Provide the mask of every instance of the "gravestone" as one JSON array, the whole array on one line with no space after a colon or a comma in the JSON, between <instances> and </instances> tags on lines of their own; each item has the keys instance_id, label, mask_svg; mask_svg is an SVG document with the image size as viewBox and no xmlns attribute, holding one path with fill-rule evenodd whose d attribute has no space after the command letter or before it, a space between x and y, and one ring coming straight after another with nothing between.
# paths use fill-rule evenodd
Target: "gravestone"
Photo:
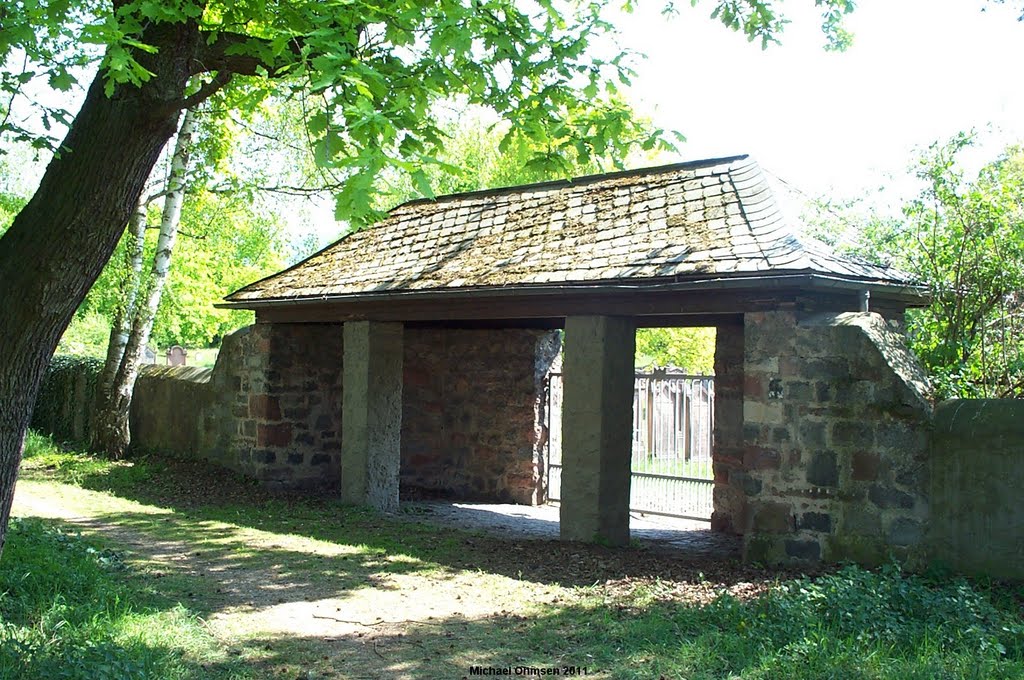
<instances>
[{"instance_id":1,"label":"gravestone","mask_svg":"<svg viewBox=\"0 0 1024 680\"><path fill-rule=\"evenodd\" d=\"M169 348L166 353L167 365L174 366L182 366L186 365L187 351L180 346L176 345Z\"/></svg>"}]
</instances>

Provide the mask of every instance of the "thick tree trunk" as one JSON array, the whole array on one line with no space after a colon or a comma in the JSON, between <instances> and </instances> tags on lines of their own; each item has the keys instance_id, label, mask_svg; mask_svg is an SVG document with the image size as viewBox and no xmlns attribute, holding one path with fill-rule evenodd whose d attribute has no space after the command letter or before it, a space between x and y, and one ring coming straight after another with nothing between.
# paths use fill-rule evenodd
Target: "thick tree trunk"
<instances>
[{"instance_id":1,"label":"thick tree trunk","mask_svg":"<svg viewBox=\"0 0 1024 680\"><path fill-rule=\"evenodd\" d=\"M4 542L25 435L42 378L59 339L75 311L110 256L134 208L163 146L174 132L193 59L201 40L195 24L158 24L144 36L146 42L159 48L158 54L141 56L140 61L156 76L142 87L120 86L110 98L103 93L103 75L97 75L59 153L49 165L37 191L0 241L0 309L4 313L0 331L0 552Z\"/></svg>"},{"instance_id":2,"label":"thick tree trunk","mask_svg":"<svg viewBox=\"0 0 1024 680\"><path fill-rule=\"evenodd\" d=\"M116 459L125 456L130 445L129 417L135 382L141 365L142 352L149 338L169 271L179 226L187 179L187 174L194 124L194 113L190 110L185 112L171 161L171 169L167 182L159 234L146 296L136 307L129 336L107 396L97 417L94 440L98 449Z\"/></svg>"}]
</instances>

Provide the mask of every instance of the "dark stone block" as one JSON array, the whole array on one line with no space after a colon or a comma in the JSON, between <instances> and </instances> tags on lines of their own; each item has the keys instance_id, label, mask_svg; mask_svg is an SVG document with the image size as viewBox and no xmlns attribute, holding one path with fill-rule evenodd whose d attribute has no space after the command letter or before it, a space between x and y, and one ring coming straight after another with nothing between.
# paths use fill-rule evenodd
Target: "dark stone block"
<instances>
[{"instance_id":1,"label":"dark stone block","mask_svg":"<svg viewBox=\"0 0 1024 680\"><path fill-rule=\"evenodd\" d=\"M284 411L284 416L288 419L298 421L305 420L310 414L310 410L308 407L302 406L301 407L285 408Z\"/></svg>"},{"instance_id":2,"label":"dark stone block","mask_svg":"<svg viewBox=\"0 0 1024 680\"><path fill-rule=\"evenodd\" d=\"M812 456L807 468L806 477L808 483L820 487L837 487L839 477L835 451L823 451L815 451Z\"/></svg>"},{"instance_id":3,"label":"dark stone block","mask_svg":"<svg viewBox=\"0 0 1024 680\"><path fill-rule=\"evenodd\" d=\"M879 424L876 428L877 446L888 448L900 453L913 453L924 447L924 434L915 430L906 423L893 422Z\"/></svg>"},{"instance_id":4,"label":"dark stone block","mask_svg":"<svg viewBox=\"0 0 1024 680\"><path fill-rule=\"evenodd\" d=\"M832 529L832 516L826 513L809 512L802 514L799 518L797 528L802 529L827 533L831 533Z\"/></svg>"},{"instance_id":5,"label":"dark stone block","mask_svg":"<svg viewBox=\"0 0 1024 680\"><path fill-rule=\"evenodd\" d=\"M890 527L888 534L888 541L890 545L905 547L914 546L920 543L923 535L922 525L917 521L905 518L901 518L894 521Z\"/></svg>"},{"instance_id":6,"label":"dark stone block","mask_svg":"<svg viewBox=\"0 0 1024 680\"><path fill-rule=\"evenodd\" d=\"M743 491L746 496L754 496L760 493L762 489L762 482L752 477L745 472L739 471L733 471L729 477L730 483Z\"/></svg>"},{"instance_id":7,"label":"dark stone block","mask_svg":"<svg viewBox=\"0 0 1024 680\"><path fill-rule=\"evenodd\" d=\"M782 427L775 427L772 432L772 441L775 443L782 443L791 441L791 436L789 428L784 426Z\"/></svg>"},{"instance_id":8,"label":"dark stone block","mask_svg":"<svg viewBox=\"0 0 1024 680\"><path fill-rule=\"evenodd\" d=\"M310 465L314 466L330 464L331 460L331 455L324 453L319 453L313 455L310 460Z\"/></svg>"},{"instance_id":9,"label":"dark stone block","mask_svg":"<svg viewBox=\"0 0 1024 680\"><path fill-rule=\"evenodd\" d=\"M852 459L852 479L856 481L873 481L877 480L881 462L879 456L875 453L864 451L854 452Z\"/></svg>"},{"instance_id":10,"label":"dark stone block","mask_svg":"<svg viewBox=\"0 0 1024 680\"><path fill-rule=\"evenodd\" d=\"M826 446L825 425L823 422L808 421L806 420L800 423L799 433L800 441L804 446L812 448L817 447L822 447Z\"/></svg>"},{"instance_id":11,"label":"dark stone block","mask_svg":"<svg viewBox=\"0 0 1024 680\"><path fill-rule=\"evenodd\" d=\"M910 509L914 507L914 499L911 495L893 488L885 487L876 484L870 487L868 495L869 499L879 508L897 508Z\"/></svg>"},{"instance_id":12,"label":"dark stone block","mask_svg":"<svg viewBox=\"0 0 1024 680\"><path fill-rule=\"evenodd\" d=\"M264 449L252 451L251 458L253 463L267 465L275 463L277 458L276 452Z\"/></svg>"},{"instance_id":13,"label":"dark stone block","mask_svg":"<svg viewBox=\"0 0 1024 680\"><path fill-rule=\"evenodd\" d=\"M895 475L895 481L899 484L912 489L923 489L927 481L927 469L922 466L915 466L902 469Z\"/></svg>"},{"instance_id":14,"label":"dark stone block","mask_svg":"<svg viewBox=\"0 0 1024 680\"><path fill-rule=\"evenodd\" d=\"M824 381L815 382L815 398L817 402L824 403L832 400L833 391L833 387L831 383Z\"/></svg>"},{"instance_id":15,"label":"dark stone block","mask_svg":"<svg viewBox=\"0 0 1024 680\"><path fill-rule=\"evenodd\" d=\"M812 401L813 397L813 390L810 382L791 382L788 386L788 398L795 401L808 402Z\"/></svg>"},{"instance_id":16,"label":"dark stone block","mask_svg":"<svg viewBox=\"0 0 1024 680\"><path fill-rule=\"evenodd\" d=\"M881 519L879 514L859 504L848 504L844 513L842 526L844 532L852 534L876 536L881 533Z\"/></svg>"},{"instance_id":17,"label":"dark stone block","mask_svg":"<svg viewBox=\"0 0 1024 680\"><path fill-rule=\"evenodd\" d=\"M755 532L783 534L790 533L794 530L794 522L790 507L783 503L765 503L755 509L752 526Z\"/></svg>"},{"instance_id":18,"label":"dark stone block","mask_svg":"<svg viewBox=\"0 0 1024 680\"><path fill-rule=\"evenodd\" d=\"M805 368L806 374L813 377L831 380L847 377L849 374L849 368L846 360L837 357L827 358L808 361Z\"/></svg>"},{"instance_id":19,"label":"dark stone block","mask_svg":"<svg viewBox=\"0 0 1024 680\"><path fill-rule=\"evenodd\" d=\"M787 556L797 560L818 561L821 557L821 547L817 540L785 540L785 550Z\"/></svg>"},{"instance_id":20,"label":"dark stone block","mask_svg":"<svg viewBox=\"0 0 1024 680\"><path fill-rule=\"evenodd\" d=\"M749 424L743 424L743 440L747 442L753 442L759 440L761 436L761 428L759 425Z\"/></svg>"},{"instance_id":21,"label":"dark stone block","mask_svg":"<svg viewBox=\"0 0 1024 680\"><path fill-rule=\"evenodd\" d=\"M334 419L327 414L323 414L316 419L315 426L316 430L334 430Z\"/></svg>"},{"instance_id":22,"label":"dark stone block","mask_svg":"<svg viewBox=\"0 0 1024 680\"><path fill-rule=\"evenodd\" d=\"M873 433L870 427L863 423L850 421L842 421L834 424L832 428L832 437L833 445L854 447L864 449L872 447L873 443Z\"/></svg>"},{"instance_id":23,"label":"dark stone block","mask_svg":"<svg viewBox=\"0 0 1024 680\"><path fill-rule=\"evenodd\" d=\"M290 465L299 465L303 463L304 459L304 454L296 452L292 452L287 455L287 463Z\"/></svg>"}]
</instances>

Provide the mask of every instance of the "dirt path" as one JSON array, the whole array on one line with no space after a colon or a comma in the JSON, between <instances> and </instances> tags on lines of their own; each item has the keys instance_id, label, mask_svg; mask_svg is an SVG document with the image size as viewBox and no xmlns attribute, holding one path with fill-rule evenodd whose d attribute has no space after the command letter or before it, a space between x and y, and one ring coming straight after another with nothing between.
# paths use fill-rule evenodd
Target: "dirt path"
<instances>
[{"instance_id":1,"label":"dirt path","mask_svg":"<svg viewBox=\"0 0 1024 680\"><path fill-rule=\"evenodd\" d=\"M444 569L392 569L401 556L371 555L348 546L297 536L225 527L184 517L178 513L62 484L23 481L17 488L14 515L44 517L72 524L86 534L99 535L106 544L126 552L128 560L152 577L163 579L170 597L177 595L189 609L203 611L209 631L233 654L248 654L268 671L290 673L293 665L276 663L283 656L307 660L303 672L318 678L386 678L463 677L473 659L452 663L459 655L455 646L475 623L512 612L527 613L537 606L566 598L565 589L491 575L484 584L476 574ZM270 558L258 564L232 556L239 544ZM208 540L175 540L166 536L180 526L192 536L206 528ZM429 663L432 649L450 639L437 665ZM409 655L417 657L416 664L408 664ZM131 518L128 523L117 518L118 514ZM324 565L311 570L309 564Z\"/></svg>"}]
</instances>

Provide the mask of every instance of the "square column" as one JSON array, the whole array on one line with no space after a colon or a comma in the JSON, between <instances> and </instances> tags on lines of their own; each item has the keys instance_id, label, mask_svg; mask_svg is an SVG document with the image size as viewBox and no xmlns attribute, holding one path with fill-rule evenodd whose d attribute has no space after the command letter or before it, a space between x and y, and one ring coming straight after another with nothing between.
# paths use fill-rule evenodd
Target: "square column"
<instances>
[{"instance_id":1,"label":"square column","mask_svg":"<svg viewBox=\"0 0 1024 680\"><path fill-rule=\"evenodd\" d=\"M560 533L562 539L598 542L616 546L628 545L629 539L630 468L632 440L632 406L634 382L635 321L629 317L571 316L566 318L565 334L564 384L562 418L562 463Z\"/></svg>"},{"instance_id":2,"label":"square column","mask_svg":"<svg viewBox=\"0 0 1024 680\"><path fill-rule=\"evenodd\" d=\"M403 352L403 324L366 321L344 323L344 347L341 464L341 489L343 502L370 506L382 511L396 511L399 503L400 437L402 414Z\"/></svg>"}]
</instances>

